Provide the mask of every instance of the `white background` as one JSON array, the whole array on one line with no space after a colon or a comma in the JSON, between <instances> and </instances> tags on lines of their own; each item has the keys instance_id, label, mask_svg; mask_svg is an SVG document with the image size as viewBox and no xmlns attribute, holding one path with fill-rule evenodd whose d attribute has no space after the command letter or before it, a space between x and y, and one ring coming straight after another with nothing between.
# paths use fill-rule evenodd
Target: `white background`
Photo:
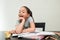
<instances>
[{"instance_id":1,"label":"white background","mask_svg":"<svg viewBox=\"0 0 60 40\"><path fill-rule=\"evenodd\" d=\"M0 31L10 30L15 28L16 21L18 18L17 14L18 16L18 11L20 7L26 5L27 6L32 10L33 14L33 15L35 22L45 22L46 23L45 28L46 26L46 31L60 31L60 0L0 0Z\"/></svg>"}]
</instances>

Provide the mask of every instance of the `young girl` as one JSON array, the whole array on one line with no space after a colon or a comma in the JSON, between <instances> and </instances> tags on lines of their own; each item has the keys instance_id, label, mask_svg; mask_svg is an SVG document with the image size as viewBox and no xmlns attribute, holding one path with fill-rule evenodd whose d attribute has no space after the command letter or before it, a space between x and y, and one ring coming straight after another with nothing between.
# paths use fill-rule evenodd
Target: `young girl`
<instances>
[{"instance_id":1,"label":"young girl","mask_svg":"<svg viewBox=\"0 0 60 40\"><path fill-rule=\"evenodd\" d=\"M33 19L31 10L27 7L26 6L22 6L19 11L18 17L19 15L19 19L18 23L20 24L16 25L16 29L15 30L11 30L10 33L14 34L15 33L19 34L20 33L30 32L34 32L35 30L35 28L34 19Z\"/></svg>"}]
</instances>

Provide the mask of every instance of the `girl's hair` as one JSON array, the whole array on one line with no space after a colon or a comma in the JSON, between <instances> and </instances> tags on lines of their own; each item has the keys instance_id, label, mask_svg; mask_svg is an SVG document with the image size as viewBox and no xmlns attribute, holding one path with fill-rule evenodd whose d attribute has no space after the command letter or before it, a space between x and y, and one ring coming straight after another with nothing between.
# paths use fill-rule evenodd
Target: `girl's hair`
<instances>
[{"instance_id":1,"label":"girl's hair","mask_svg":"<svg viewBox=\"0 0 60 40\"><path fill-rule=\"evenodd\" d=\"M34 22L34 19L32 15L32 11L26 6L22 6L26 8L28 14L30 14L30 15L33 19Z\"/></svg>"}]
</instances>

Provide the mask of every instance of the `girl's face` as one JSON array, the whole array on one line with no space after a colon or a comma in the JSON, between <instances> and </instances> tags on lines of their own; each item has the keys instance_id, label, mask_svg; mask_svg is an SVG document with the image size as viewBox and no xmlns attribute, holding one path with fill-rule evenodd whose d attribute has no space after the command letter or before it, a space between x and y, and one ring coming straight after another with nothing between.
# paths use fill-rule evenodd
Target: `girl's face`
<instances>
[{"instance_id":1,"label":"girl's face","mask_svg":"<svg viewBox=\"0 0 60 40\"><path fill-rule=\"evenodd\" d=\"M25 19L30 16L29 15L27 12L26 8L25 7L21 7L19 11L19 15L18 13L19 17L23 17Z\"/></svg>"}]
</instances>

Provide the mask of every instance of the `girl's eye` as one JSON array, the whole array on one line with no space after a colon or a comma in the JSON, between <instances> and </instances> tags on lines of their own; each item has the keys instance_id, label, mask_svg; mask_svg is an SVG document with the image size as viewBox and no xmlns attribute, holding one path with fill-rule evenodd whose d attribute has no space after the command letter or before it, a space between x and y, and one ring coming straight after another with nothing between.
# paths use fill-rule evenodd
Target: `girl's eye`
<instances>
[{"instance_id":1,"label":"girl's eye","mask_svg":"<svg viewBox=\"0 0 60 40\"><path fill-rule=\"evenodd\" d=\"M26 12L21 12L24 13Z\"/></svg>"}]
</instances>

